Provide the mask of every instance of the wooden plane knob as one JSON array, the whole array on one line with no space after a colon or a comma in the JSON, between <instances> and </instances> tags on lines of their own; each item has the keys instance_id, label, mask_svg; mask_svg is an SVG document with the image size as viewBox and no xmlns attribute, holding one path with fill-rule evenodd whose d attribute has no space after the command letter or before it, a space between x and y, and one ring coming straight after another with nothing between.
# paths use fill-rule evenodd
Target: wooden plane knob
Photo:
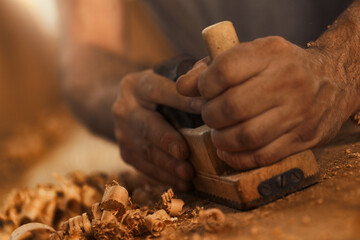
<instances>
[{"instance_id":1,"label":"wooden plane knob","mask_svg":"<svg viewBox=\"0 0 360 240\"><path fill-rule=\"evenodd\" d=\"M223 21L205 28L202 32L202 36L204 40L208 50L209 55L213 59L226 50L240 43L234 27L232 23L229 21Z\"/></svg>"}]
</instances>

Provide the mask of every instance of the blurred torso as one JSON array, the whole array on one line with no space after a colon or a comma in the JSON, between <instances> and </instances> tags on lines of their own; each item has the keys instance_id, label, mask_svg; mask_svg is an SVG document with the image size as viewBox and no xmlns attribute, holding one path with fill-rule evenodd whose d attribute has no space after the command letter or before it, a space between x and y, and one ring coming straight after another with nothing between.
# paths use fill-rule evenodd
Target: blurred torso
<instances>
[{"instance_id":1,"label":"blurred torso","mask_svg":"<svg viewBox=\"0 0 360 240\"><path fill-rule=\"evenodd\" d=\"M236 28L240 41L249 41L261 37L273 35L281 36L292 42L301 46L305 46L308 41L315 40L337 17L352 1L350 0L276 0L273 1L265 0L157 0L145 1L151 8L159 23L174 46L180 53L184 53L199 57L203 57L206 53L200 34L201 30L207 26L223 20L229 20L233 22Z\"/></svg>"}]
</instances>

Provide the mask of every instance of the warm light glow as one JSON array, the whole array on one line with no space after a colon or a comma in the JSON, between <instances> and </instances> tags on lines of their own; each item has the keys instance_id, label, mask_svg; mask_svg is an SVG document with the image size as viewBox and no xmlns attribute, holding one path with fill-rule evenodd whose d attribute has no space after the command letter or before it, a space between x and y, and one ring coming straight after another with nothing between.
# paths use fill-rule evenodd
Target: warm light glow
<instances>
[{"instance_id":1,"label":"warm light glow","mask_svg":"<svg viewBox=\"0 0 360 240\"><path fill-rule=\"evenodd\" d=\"M56 0L11 0L18 3L18 5L22 7L32 15L35 19L49 34L53 35L57 35L58 31L58 16L56 8Z\"/></svg>"}]
</instances>

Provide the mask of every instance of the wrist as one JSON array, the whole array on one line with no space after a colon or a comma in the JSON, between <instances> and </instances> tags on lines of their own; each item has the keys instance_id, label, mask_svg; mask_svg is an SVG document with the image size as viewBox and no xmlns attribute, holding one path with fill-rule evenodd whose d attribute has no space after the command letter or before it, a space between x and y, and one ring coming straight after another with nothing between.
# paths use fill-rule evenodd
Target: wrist
<instances>
[{"instance_id":1,"label":"wrist","mask_svg":"<svg viewBox=\"0 0 360 240\"><path fill-rule=\"evenodd\" d=\"M343 114L342 115L344 121L354 114L360 111L360 82L359 84L360 79L354 79L350 73L352 69L348 69L347 63L344 59L344 52L340 49L332 49L327 46L323 46L316 42L310 44L309 48L306 50L314 61L311 62L314 64L315 71L315 75L318 71L318 76L324 80L329 82L338 89L339 94L343 95L342 101L344 101L342 109L339 109L339 114Z\"/></svg>"}]
</instances>

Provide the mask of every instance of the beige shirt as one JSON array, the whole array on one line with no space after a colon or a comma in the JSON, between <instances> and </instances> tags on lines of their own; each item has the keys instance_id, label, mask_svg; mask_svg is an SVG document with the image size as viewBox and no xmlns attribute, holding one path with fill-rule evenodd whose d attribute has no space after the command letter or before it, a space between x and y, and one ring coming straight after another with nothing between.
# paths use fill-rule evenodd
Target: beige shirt
<instances>
[{"instance_id":1,"label":"beige shirt","mask_svg":"<svg viewBox=\"0 0 360 240\"><path fill-rule=\"evenodd\" d=\"M143 0L150 6L154 15L158 20L170 40L179 53L184 53L200 58L206 55L206 51L202 42L200 31L207 26L220 21L229 20L233 22L237 31L240 41L249 41L261 37L273 35L281 36L292 42L301 46L305 46L308 41L315 40L322 32L326 30L326 26L332 23L337 17L353 0Z\"/></svg>"}]
</instances>

